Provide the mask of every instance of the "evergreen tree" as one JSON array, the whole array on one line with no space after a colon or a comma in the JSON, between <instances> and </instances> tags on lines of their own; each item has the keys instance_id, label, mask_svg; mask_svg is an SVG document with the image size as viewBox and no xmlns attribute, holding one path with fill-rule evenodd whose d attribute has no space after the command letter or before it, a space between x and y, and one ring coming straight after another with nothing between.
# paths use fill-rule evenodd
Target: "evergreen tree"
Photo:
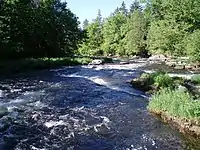
<instances>
[{"instance_id":1,"label":"evergreen tree","mask_svg":"<svg viewBox=\"0 0 200 150\"><path fill-rule=\"evenodd\" d=\"M120 8L119 7L119 12L120 12L126 16L127 16L128 12L128 10L127 10L125 2L123 1Z\"/></svg>"},{"instance_id":2,"label":"evergreen tree","mask_svg":"<svg viewBox=\"0 0 200 150\"><path fill-rule=\"evenodd\" d=\"M128 31L125 38L126 43L126 54L129 56L137 54L140 55L147 55L146 46L146 40L147 28L144 16L142 12L138 10L135 10L131 15L127 22L127 25Z\"/></svg>"},{"instance_id":3,"label":"evergreen tree","mask_svg":"<svg viewBox=\"0 0 200 150\"><path fill-rule=\"evenodd\" d=\"M130 7L130 11L128 12L132 13L137 10L141 11L142 9L140 2L138 0L134 0Z\"/></svg>"},{"instance_id":4,"label":"evergreen tree","mask_svg":"<svg viewBox=\"0 0 200 150\"><path fill-rule=\"evenodd\" d=\"M96 19L94 19L94 21L88 25L86 33L87 38L85 42L81 44L79 48L79 52L84 55L86 54L87 55L94 56L99 55L103 55L103 51L101 50L101 46L103 41L102 28L102 22L103 24L101 12L99 9L98 12Z\"/></svg>"},{"instance_id":5,"label":"evergreen tree","mask_svg":"<svg viewBox=\"0 0 200 150\"><path fill-rule=\"evenodd\" d=\"M89 24L89 22L86 18L83 22L83 29L87 29L87 28Z\"/></svg>"},{"instance_id":6,"label":"evergreen tree","mask_svg":"<svg viewBox=\"0 0 200 150\"><path fill-rule=\"evenodd\" d=\"M104 24L103 29L103 37L104 41L102 47L102 48L108 56L109 55L116 55L116 54L120 55L121 51L123 50L120 44L122 39L123 39L121 32L121 28L126 22L126 17L121 13L117 13L117 14L108 18L107 19Z\"/></svg>"}]
</instances>

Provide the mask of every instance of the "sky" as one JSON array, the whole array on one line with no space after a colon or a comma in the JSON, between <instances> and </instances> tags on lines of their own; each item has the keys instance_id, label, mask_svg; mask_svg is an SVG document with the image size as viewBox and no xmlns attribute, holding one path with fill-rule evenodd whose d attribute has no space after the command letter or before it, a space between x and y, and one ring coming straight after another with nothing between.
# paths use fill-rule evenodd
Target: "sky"
<instances>
[{"instance_id":1,"label":"sky","mask_svg":"<svg viewBox=\"0 0 200 150\"><path fill-rule=\"evenodd\" d=\"M91 20L96 18L98 11L98 9L100 9L103 17L107 17L118 7L120 7L123 0L62 0L65 1L68 3L68 7L78 18L79 16L79 21L81 21L81 23L87 18L90 22ZM126 5L128 9L133 1L133 0L124 0L126 4Z\"/></svg>"}]
</instances>

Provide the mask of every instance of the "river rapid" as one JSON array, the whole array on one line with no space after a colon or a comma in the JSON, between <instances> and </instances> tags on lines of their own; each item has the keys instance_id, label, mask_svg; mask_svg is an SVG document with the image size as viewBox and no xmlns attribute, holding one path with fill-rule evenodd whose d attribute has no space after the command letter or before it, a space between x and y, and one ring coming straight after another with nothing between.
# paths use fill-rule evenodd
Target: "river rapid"
<instances>
[{"instance_id":1,"label":"river rapid","mask_svg":"<svg viewBox=\"0 0 200 150\"><path fill-rule=\"evenodd\" d=\"M138 76L143 72L142 67L145 63L136 63L138 64L116 65L82 66L66 67L60 69L41 71L23 74L0 80L0 150L157 150L179 150L196 149L200 148L197 142L190 138L182 135L148 113L146 108L149 100L149 96L142 92L132 88L128 81Z\"/></svg>"}]
</instances>

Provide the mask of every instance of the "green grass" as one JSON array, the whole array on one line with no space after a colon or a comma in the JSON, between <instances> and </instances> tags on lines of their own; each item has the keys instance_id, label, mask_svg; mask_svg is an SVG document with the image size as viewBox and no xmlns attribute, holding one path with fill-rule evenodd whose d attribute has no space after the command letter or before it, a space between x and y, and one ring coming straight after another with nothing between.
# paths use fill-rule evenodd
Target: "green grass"
<instances>
[{"instance_id":1,"label":"green grass","mask_svg":"<svg viewBox=\"0 0 200 150\"><path fill-rule=\"evenodd\" d=\"M144 83L144 86L149 86L151 85L156 86L157 89L165 88L167 87L171 88L175 88L177 84L177 83L181 83L181 80L183 79L177 78L173 78L171 77L166 73L162 71L160 71L150 74L145 73L140 76L142 77L140 77Z\"/></svg>"},{"instance_id":2,"label":"green grass","mask_svg":"<svg viewBox=\"0 0 200 150\"><path fill-rule=\"evenodd\" d=\"M189 93L178 90L173 90L167 88L160 90L160 91L153 95L152 99L149 104L148 107L149 110L153 112L159 113L163 112L171 116L178 117L183 119L187 119L196 121L200 120L200 100L194 100L192 96Z\"/></svg>"},{"instance_id":3,"label":"green grass","mask_svg":"<svg viewBox=\"0 0 200 150\"><path fill-rule=\"evenodd\" d=\"M23 72L33 70L49 69L56 68L64 66L71 66L76 65L87 64L91 62L92 60L92 59L84 57L80 58L74 58L65 57L61 58L42 58L34 59L34 58L15 60L8 60L0 61L0 71L1 75L6 74Z\"/></svg>"},{"instance_id":4,"label":"green grass","mask_svg":"<svg viewBox=\"0 0 200 150\"><path fill-rule=\"evenodd\" d=\"M199 85L200 83L200 75L194 75L193 77L192 75L191 81L195 84Z\"/></svg>"}]
</instances>

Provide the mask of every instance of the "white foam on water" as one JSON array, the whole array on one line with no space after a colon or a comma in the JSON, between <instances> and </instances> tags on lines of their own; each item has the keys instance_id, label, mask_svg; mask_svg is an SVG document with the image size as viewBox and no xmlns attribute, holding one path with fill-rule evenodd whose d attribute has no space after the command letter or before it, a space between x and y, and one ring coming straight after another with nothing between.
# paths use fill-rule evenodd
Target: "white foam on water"
<instances>
[{"instance_id":1,"label":"white foam on water","mask_svg":"<svg viewBox=\"0 0 200 150\"><path fill-rule=\"evenodd\" d=\"M63 120L57 121L51 121L53 120L50 121L45 123L44 125L48 128L52 128L53 127L66 125L66 124Z\"/></svg>"},{"instance_id":2,"label":"white foam on water","mask_svg":"<svg viewBox=\"0 0 200 150\"><path fill-rule=\"evenodd\" d=\"M4 91L0 90L0 97L3 97L3 92Z\"/></svg>"},{"instance_id":3,"label":"white foam on water","mask_svg":"<svg viewBox=\"0 0 200 150\"><path fill-rule=\"evenodd\" d=\"M30 148L31 146L31 150L47 150L43 148L41 149L42 148L37 148L37 147L31 145Z\"/></svg>"}]
</instances>

